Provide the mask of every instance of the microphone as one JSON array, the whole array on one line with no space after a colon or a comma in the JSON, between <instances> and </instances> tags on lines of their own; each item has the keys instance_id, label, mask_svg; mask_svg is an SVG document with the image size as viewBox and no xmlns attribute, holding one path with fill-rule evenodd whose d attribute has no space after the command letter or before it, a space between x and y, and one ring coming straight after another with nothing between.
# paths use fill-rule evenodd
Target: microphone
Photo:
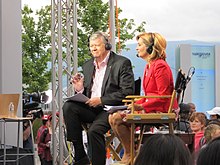
<instances>
[{"instance_id":1,"label":"microphone","mask_svg":"<svg viewBox=\"0 0 220 165\"><path fill-rule=\"evenodd\" d=\"M139 58L139 55L137 53L136 56L137 57Z\"/></svg>"},{"instance_id":2,"label":"microphone","mask_svg":"<svg viewBox=\"0 0 220 165\"><path fill-rule=\"evenodd\" d=\"M179 68L176 80L175 87L174 86L175 90L178 90L180 85L182 82L181 83L183 76L181 68L180 70Z\"/></svg>"},{"instance_id":3,"label":"microphone","mask_svg":"<svg viewBox=\"0 0 220 165\"><path fill-rule=\"evenodd\" d=\"M195 72L195 67L190 67L187 77L187 80L190 81ZM191 71L191 75L190 73Z\"/></svg>"}]
</instances>

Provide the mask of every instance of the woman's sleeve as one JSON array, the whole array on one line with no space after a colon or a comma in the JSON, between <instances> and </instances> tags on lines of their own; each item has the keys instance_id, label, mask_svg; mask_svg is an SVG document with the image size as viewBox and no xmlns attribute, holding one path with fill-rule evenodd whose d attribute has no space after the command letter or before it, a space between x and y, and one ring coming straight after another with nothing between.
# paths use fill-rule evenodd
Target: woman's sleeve
<instances>
[{"instance_id":1,"label":"woman's sleeve","mask_svg":"<svg viewBox=\"0 0 220 165\"><path fill-rule=\"evenodd\" d=\"M156 90L154 94L151 95L170 95L172 94L173 86L170 85L174 84L171 82L170 83L172 74L170 72L169 66L165 65L162 63L158 63L155 67L153 72L154 74L153 76L155 80L155 84L152 85L156 86ZM171 99L153 98L148 98L150 99L140 100L140 103L142 100L142 105L147 113L150 112L154 111L167 112L168 108L167 110L164 108L166 103ZM148 82L151 83L153 82Z\"/></svg>"}]
</instances>

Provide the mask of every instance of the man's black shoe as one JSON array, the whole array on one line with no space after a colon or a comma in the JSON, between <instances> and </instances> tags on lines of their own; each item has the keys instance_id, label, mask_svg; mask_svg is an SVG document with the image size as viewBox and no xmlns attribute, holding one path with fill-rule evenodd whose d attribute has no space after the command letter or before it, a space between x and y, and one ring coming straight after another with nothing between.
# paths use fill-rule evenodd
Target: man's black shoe
<instances>
[{"instance_id":1,"label":"man's black shoe","mask_svg":"<svg viewBox=\"0 0 220 165\"><path fill-rule=\"evenodd\" d=\"M73 163L73 165L90 165L90 161L88 157L86 155L85 157Z\"/></svg>"}]
</instances>

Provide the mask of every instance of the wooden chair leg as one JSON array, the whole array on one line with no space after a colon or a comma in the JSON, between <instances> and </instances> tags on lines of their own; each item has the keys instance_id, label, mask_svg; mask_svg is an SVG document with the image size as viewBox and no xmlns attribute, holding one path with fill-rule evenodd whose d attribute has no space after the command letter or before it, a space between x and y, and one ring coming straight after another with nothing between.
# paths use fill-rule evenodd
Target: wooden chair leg
<instances>
[{"instance_id":1,"label":"wooden chair leg","mask_svg":"<svg viewBox=\"0 0 220 165\"><path fill-rule=\"evenodd\" d=\"M141 143L142 145L143 135L146 127L147 126L142 124L140 129L140 133L138 137L138 142L137 146L138 144L137 149L137 153L140 151Z\"/></svg>"},{"instance_id":2,"label":"wooden chair leg","mask_svg":"<svg viewBox=\"0 0 220 165\"><path fill-rule=\"evenodd\" d=\"M169 123L169 132L170 134L174 134L174 128L173 123Z\"/></svg>"},{"instance_id":3,"label":"wooden chair leg","mask_svg":"<svg viewBox=\"0 0 220 165\"><path fill-rule=\"evenodd\" d=\"M115 136L114 133L109 134L108 132L106 135L106 147L108 147L112 142Z\"/></svg>"},{"instance_id":4,"label":"wooden chair leg","mask_svg":"<svg viewBox=\"0 0 220 165\"><path fill-rule=\"evenodd\" d=\"M120 161L121 160L120 156L117 152L117 150L116 152L114 148L111 144L108 146L111 152L114 157L114 159L117 159L115 160Z\"/></svg>"},{"instance_id":5,"label":"wooden chair leg","mask_svg":"<svg viewBox=\"0 0 220 165\"><path fill-rule=\"evenodd\" d=\"M122 147L120 143L119 144L117 147L113 146L113 144L112 144L115 137L115 135L112 131L111 133L107 133L106 136L106 148L109 148L115 160L116 159L117 161L121 161L121 158L119 154L120 152L120 150Z\"/></svg>"},{"instance_id":6,"label":"wooden chair leg","mask_svg":"<svg viewBox=\"0 0 220 165\"><path fill-rule=\"evenodd\" d=\"M135 140L134 142L135 136L135 125L133 122L131 125L131 147L130 145L131 149L131 165L135 164L134 163L135 153L135 148L134 150L135 144Z\"/></svg>"},{"instance_id":7,"label":"wooden chair leg","mask_svg":"<svg viewBox=\"0 0 220 165\"><path fill-rule=\"evenodd\" d=\"M123 148L121 143L119 143L116 149L115 149L117 153L121 153L120 152Z\"/></svg>"}]
</instances>

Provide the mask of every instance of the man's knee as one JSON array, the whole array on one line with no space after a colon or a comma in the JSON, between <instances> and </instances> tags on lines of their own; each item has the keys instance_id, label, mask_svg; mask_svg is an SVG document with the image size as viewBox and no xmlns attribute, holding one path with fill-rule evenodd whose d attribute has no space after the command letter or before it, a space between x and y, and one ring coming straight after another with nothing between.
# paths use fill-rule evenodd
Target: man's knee
<instances>
[{"instance_id":1,"label":"man's knee","mask_svg":"<svg viewBox=\"0 0 220 165\"><path fill-rule=\"evenodd\" d=\"M73 102L65 102L62 108L63 110L63 112L64 118L69 116L71 116L69 115L74 113L74 108L75 106Z\"/></svg>"},{"instance_id":2,"label":"man's knee","mask_svg":"<svg viewBox=\"0 0 220 165\"><path fill-rule=\"evenodd\" d=\"M69 107L70 103L69 102L65 102L62 108L64 113L64 114L68 113L69 109L70 111L70 105Z\"/></svg>"},{"instance_id":3,"label":"man's knee","mask_svg":"<svg viewBox=\"0 0 220 165\"><path fill-rule=\"evenodd\" d=\"M101 137L104 138L104 136L107 131L104 131L101 129L91 126L88 130L87 134L88 132L88 137L93 139L94 138L100 137L99 138Z\"/></svg>"}]
</instances>

